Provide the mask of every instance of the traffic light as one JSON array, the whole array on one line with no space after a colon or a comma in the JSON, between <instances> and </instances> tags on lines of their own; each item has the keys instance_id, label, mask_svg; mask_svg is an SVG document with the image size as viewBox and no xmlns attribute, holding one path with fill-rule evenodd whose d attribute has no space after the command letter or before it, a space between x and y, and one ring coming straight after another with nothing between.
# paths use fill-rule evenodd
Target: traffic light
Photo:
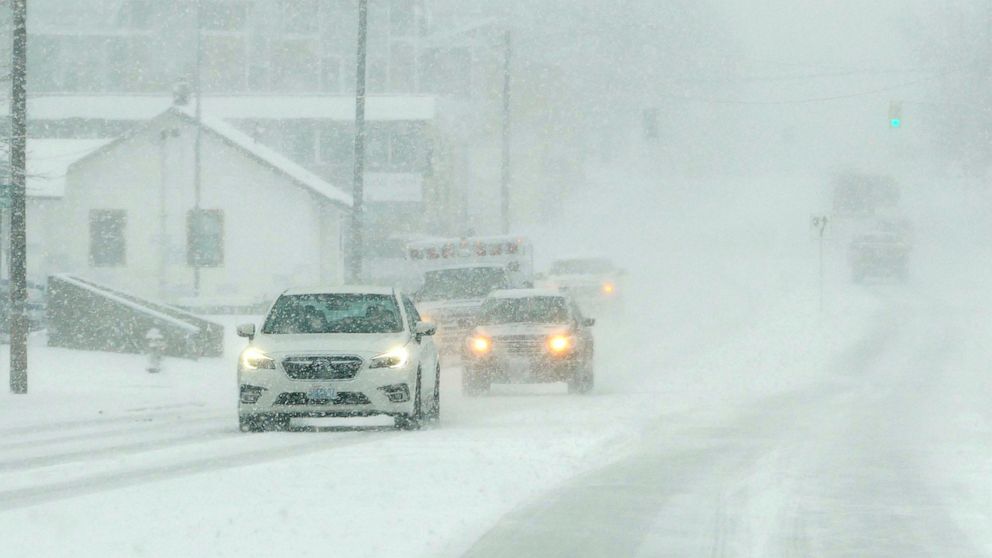
<instances>
[{"instance_id":1,"label":"traffic light","mask_svg":"<svg viewBox=\"0 0 992 558\"><path fill-rule=\"evenodd\" d=\"M644 137L649 140L657 140L659 137L659 123L658 121L659 113L658 109L653 107L644 109L642 115L642 128Z\"/></svg>"},{"instance_id":2,"label":"traffic light","mask_svg":"<svg viewBox=\"0 0 992 558\"><path fill-rule=\"evenodd\" d=\"M900 128L902 123L902 101L891 100L889 107L889 123L891 128Z\"/></svg>"}]
</instances>

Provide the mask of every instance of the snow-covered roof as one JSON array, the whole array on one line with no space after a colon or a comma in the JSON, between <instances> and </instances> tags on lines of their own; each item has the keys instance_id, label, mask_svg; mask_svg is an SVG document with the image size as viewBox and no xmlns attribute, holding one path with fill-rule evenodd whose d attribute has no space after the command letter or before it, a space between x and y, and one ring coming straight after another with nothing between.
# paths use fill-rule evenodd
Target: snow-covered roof
<instances>
[{"instance_id":1,"label":"snow-covered roof","mask_svg":"<svg viewBox=\"0 0 992 558\"><path fill-rule=\"evenodd\" d=\"M70 165L94 152L111 141L110 139L37 139L29 138L26 146L27 160L26 194L33 197L60 197L64 195L66 174Z\"/></svg>"},{"instance_id":2,"label":"snow-covered roof","mask_svg":"<svg viewBox=\"0 0 992 558\"><path fill-rule=\"evenodd\" d=\"M328 286L302 287L289 289L282 294L292 295L313 294L361 294L390 295L394 294L394 289L390 287L375 286L369 285L342 285L337 286Z\"/></svg>"},{"instance_id":3,"label":"snow-covered roof","mask_svg":"<svg viewBox=\"0 0 992 558\"><path fill-rule=\"evenodd\" d=\"M329 200L348 206L352 205L352 197L288 158L274 150L258 142L248 135L220 119L213 116L203 116L200 121L205 130L213 132L231 144L247 152L259 160L276 170L281 172L299 184L315 192ZM178 114L188 119L194 118L188 109L172 109L174 113Z\"/></svg>"},{"instance_id":4,"label":"snow-covered roof","mask_svg":"<svg viewBox=\"0 0 992 558\"><path fill-rule=\"evenodd\" d=\"M203 101L203 113L222 119L257 119L261 120L314 119L353 121L355 116L355 98L351 96L309 95L245 95L241 96L204 96ZM28 116L34 120L54 120L74 118L108 120L150 120L173 106L172 96L159 95L60 95L31 97L28 103ZM385 95L366 97L366 119L372 121L432 120L436 115L435 98L430 96ZM9 114L9 106L4 102L0 107L0 117Z\"/></svg>"}]
</instances>

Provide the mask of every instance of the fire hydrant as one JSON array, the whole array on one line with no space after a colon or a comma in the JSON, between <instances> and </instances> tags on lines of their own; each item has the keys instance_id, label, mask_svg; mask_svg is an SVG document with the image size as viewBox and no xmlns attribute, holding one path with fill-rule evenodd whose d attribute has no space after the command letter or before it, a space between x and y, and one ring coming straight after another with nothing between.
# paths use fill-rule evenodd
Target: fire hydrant
<instances>
[{"instance_id":1,"label":"fire hydrant","mask_svg":"<svg viewBox=\"0 0 992 558\"><path fill-rule=\"evenodd\" d=\"M166 345L164 335L155 327L149 329L145 336L147 352L149 357L149 361L147 371L150 373L157 373L161 371L161 366L163 355Z\"/></svg>"}]
</instances>

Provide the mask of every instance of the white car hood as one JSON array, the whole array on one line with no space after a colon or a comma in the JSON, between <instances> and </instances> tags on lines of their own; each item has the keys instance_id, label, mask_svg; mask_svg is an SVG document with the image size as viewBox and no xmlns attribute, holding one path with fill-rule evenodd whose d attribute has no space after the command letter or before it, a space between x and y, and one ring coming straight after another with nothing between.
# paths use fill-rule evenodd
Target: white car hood
<instances>
[{"instance_id":1,"label":"white car hood","mask_svg":"<svg viewBox=\"0 0 992 558\"><path fill-rule=\"evenodd\" d=\"M409 340L409 336L404 332L398 333L366 334L281 334L257 335L252 345L267 353L320 352L338 352L342 353L379 354L387 351L397 346L405 345Z\"/></svg>"}]
</instances>

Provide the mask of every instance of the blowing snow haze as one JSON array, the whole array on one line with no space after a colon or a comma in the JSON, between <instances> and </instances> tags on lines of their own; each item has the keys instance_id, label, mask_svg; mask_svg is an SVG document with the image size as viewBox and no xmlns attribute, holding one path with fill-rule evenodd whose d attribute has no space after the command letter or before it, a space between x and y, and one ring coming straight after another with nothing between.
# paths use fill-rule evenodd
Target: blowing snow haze
<instances>
[{"instance_id":1,"label":"blowing snow haze","mask_svg":"<svg viewBox=\"0 0 992 558\"><path fill-rule=\"evenodd\" d=\"M481 0L12 0L0 3L0 112L8 124L0 182L0 348L11 391L0 395L0 556L49 556L589 556L992 556L992 265L992 92L992 6L979 1ZM26 50L17 25L26 6ZM26 113L15 101L26 82Z\"/></svg>"}]
</instances>

